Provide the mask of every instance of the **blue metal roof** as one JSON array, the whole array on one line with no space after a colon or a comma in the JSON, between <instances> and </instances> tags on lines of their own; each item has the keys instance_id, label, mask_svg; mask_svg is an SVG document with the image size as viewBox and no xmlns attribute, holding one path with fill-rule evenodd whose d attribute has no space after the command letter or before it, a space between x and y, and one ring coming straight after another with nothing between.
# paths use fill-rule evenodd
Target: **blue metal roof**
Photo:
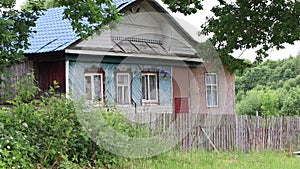
<instances>
[{"instance_id":1,"label":"blue metal roof","mask_svg":"<svg viewBox=\"0 0 300 169\"><path fill-rule=\"evenodd\" d=\"M36 21L36 26L32 29L36 31L28 40L30 44L29 49L25 50L25 54L43 53L50 52L59 51L63 50L69 46L73 43L80 39L72 28L71 21L67 19L63 19L63 15L64 7L57 8L53 8L46 10L42 16ZM136 0L114 0L114 4L121 10L125 7Z\"/></svg>"}]
</instances>

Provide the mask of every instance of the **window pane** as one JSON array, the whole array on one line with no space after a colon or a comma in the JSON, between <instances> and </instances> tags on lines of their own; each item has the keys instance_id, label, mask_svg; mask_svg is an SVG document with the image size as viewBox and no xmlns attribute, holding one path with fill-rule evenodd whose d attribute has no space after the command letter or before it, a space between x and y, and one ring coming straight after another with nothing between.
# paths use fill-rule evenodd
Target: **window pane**
<instances>
[{"instance_id":1,"label":"window pane","mask_svg":"<svg viewBox=\"0 0 300 169\"><path fill-rule=\"evenodd\" d=\"M149 79L150 91L150 100L156 100L156 76L154 75L149 75Z\"/></svg>"},{"instance_id":2,"label":"window pane","mask_svg":"<svg viewBox=\"0 0 300 169\"><path fill-rule=\"evenodd\" d=\"M94 99L99 100L103 99L102 98L102 90L101 85L102 87L101 80L101 75L94 75L94 93L95 91L94 95Z\"/></svg>"},{"instance_id":3,"label":"window pane","mask_svg":"<svg viewBox=\"0 0 300 169\"><path fill-rule=\"evenodd\" d=\"M123 75L124 77L124 84L128 85L129 83L129 75Z\"/></svg>"},{"instance_id":4,"label":"window pane","mask_svg":"<svg viewBox=\"0 0 300 169\"><path fill-rule=\"evenodd\" d=\"M212 75L210 76L211 80L211 84L217 84L216 77L216 75Z\"/></svg>"},{"instance_id":5,"label":"window pane","mask_svg":"<svg viewBox=\"0 0 300 169\"><path fill-rule=\"evenodd\" d=\"M91 88L91 76L85 76L85 93L90 99L92 95L91 91L92 93Z\"/></svg>"},{"instance_id":6,"label":"window pane","mask_svg":"<svg viewBox=\"0 0 300 169\"><path fill-rule=\"evenodd\" d=\"M122 100L122 86L118 86L117 89L118 90L117 93L118 97L117 95L117 103L123 104L121 103L123 103Z\"/></svg>"},{"instance_id":7,"label":"window pane","mask_svg":"<svg viewBox=\"0 0 300 169\"><path fill-rule=\"evenodd\" d=\"M126 86L124 88L124 104L129 104L129 88L130 87Z\"/></svg>"},{"instance_id":8,"label":"window pane","mask_svg":"<svg viewBox=\"0 0 300 169\"><path fill-rule=\"evenodd\" d=\"M207 105L210 106L211 106L212 102L211 104L212 96L211 90L207 89L207 93L206 91L207 95Z\"/></svg>"},{"instance_id":9,"label":"window pane","mask_svg":"<svg viewBox=\"0 0 300 169\"><path fill-rule=\"evenodd\" d=\"M118 84L121 85L128 85L128 84L129 78L128 80L129 76L127 75L118 75Z\"/></svg>"},{"instance_id":10,"label":"window pane","mask_svg":"<svg viewBox=\"0 0 300 169\"><path fill-rule=\"evenodd\" d=\"M209 74L206 74L206 79L205 77L206 83L207 84L211 84L211 82Z\"/></svg>"},{"instance_id":11,"label":"window pane","mask_svg":"<svg viewBox=\"0 0 300 169\"><path fill-rule=\"evenodd\" d=\"M215 74L206 74L206 84L217 84L216 74L215 76Z\"/></svg>"},{"instance_id":12,"label":"window pane","mask_svg":"<svg viewBox=\"0 0 300 169\"><path fill-rule=\"evenodd\" d=\"M218 99L217 92L217 86L213 86L209 85L209 87L208 85L206 90L207 96L207 105L210 106L216 106L218 105L217 100Z\"/></svg>"},{"instance_id":13,"label":"window pane","mask_svg":"<svg viewBox=\"0 0 300 169\"><path fill-rule=\"evenodd\" d=\"M217 106L217 90L212 90L211 94L212 92L212 98L211 105L213 106Z\"/></svg>"}]
</instances>

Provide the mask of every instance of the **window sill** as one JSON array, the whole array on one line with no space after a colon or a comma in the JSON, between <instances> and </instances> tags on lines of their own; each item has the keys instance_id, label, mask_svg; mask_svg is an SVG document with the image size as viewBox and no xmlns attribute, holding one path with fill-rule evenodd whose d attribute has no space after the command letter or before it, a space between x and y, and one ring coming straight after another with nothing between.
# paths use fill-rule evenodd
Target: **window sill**
<instances>
[{"instance_id":1,"label":"window sill","mask_svg":"<svg viewBox=\"0 0 300 169\"><path fill-rule=\"evenodd\" d=\"M215 106L207 106L207 108L219 108L219 106L217 105Z\"/></svg>"},{"instance_id":2,"label":"window sill","mask_svg":"<svg viewBox=\"0 0 300 169\"><path fill-rule=\"evenodd\" d=\"M160 105L160 103L156 101L153 101L145 102L143 100L142 105Z\"/></svg>"}]
</instances>

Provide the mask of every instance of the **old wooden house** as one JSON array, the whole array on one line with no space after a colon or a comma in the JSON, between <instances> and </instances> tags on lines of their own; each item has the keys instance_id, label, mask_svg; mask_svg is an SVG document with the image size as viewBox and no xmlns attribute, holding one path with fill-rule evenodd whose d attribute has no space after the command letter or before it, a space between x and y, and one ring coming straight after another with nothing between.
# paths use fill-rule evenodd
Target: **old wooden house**
<instances>
[{"instance_id":1,"label":"old wooden house","mask_svg":"<svg viewBox=\"0 0 300 169\"><path fill-rule=\"evenodd\" d=\"M33 67L39 87L43 90L47 90L54 80L58 81L61 93L71 93L78 97L85 96L89 101L97 100L106 104L114 104L118 106L124 111L137 112L194 113L222 113L231 114L235 112L234 75L222 70L214 72L214 63L206 62L196 55L198 42L193 39L160 4L153 0L121 0L115 1L120 12L125 14L122 20L114 29L105 31L86 40L79 38L72 29L70 21L63 19L63 8L56 8L48 9L37 21L34 29L38 32L29 39L31 47L25 51L28 64Z\"/></svg>"}]
</instances>

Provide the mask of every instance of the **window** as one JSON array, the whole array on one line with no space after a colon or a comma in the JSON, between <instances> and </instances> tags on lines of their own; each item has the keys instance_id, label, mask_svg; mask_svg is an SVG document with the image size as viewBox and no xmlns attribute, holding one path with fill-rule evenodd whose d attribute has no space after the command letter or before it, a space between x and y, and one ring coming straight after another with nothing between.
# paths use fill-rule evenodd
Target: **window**
<instances>
[{"instance_id":1,"label":"window","mask_svg":"<svg viewBox=\"0 0 300 169\"><path fill-rule=\"evenodd\" d=\"M130 74L128 73L116 73L116 85L117 103L120 104L129 104L130 102Z\"/></svg>"},{"instance_id":2,"label":"window","mask_svg":"<svg viewBox=\"0 0 300 169\"><path fill-rule=\"evenodd\" d=\"M158 77L157 79L158 74L156 73L143 73L141 74L142 86L142 102L145 103L158 103Z\"/></svg>"},{"instance_id":3,"label":"window","mask_svg":"<svg viewBox=\"0 0 300 169\"><path fill-rule=\"evenodd\" d=\"M205 77L206 85L206 94L207 106L210 107L217 107L218 105L218 90L217 79L217 75L214 73L206 73Z\"/></svg>"},{"instance_id":4,"label":"window","mask_svg":"<svg viewBox=\"0 0 300 169\"><path fill-rule=\"evenodd\" d=\"M103 74L101 73L85 73L85 93L87 96L89 101L90 100L96 100L103 101L103 82Z\"/></svg>"}]
</instances>

